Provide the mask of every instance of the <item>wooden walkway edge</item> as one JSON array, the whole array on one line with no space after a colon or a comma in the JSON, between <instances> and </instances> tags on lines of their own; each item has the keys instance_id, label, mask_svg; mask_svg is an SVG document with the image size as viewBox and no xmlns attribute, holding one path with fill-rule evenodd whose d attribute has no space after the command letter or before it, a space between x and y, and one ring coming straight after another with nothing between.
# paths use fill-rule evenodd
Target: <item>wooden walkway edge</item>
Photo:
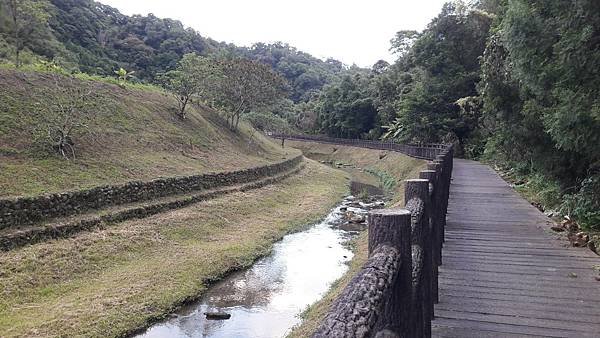
<instances>
[{"instance_id":1,"label":"wooden walkway edge","mask_svg":"<svg viewBox=\"0 0 600 338\"><path fill-rule=\"evenodd\" d=\"M472 161L456 159L454 164L453 181L451 186L443 253L443 264L440 268L439 283L440 298L435 307L436 318L433 322L432 335L438 337L600 337L600 282L594 279L598 273L593 269L600 266L600 258L589 250L568 247L566 241L557 239L549 229L552 221L522 198L488 166Z\"/></svg>"}]
</instances>

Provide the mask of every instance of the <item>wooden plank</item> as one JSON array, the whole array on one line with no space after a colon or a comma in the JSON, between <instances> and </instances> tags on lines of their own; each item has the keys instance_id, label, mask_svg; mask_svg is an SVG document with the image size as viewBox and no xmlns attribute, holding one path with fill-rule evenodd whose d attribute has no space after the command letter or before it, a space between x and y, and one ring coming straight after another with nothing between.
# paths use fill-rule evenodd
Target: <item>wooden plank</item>
<instances>
[{"instance_id":1,"label":"wooden plank","mask_svg":"<svg viewBox=\"0 0 600 338\"><path fill-rule=\"evenodd\" d=\"M499 315L470 312L450 311L436 309L436 316L442 318L463 319L473 321L479 321L518 326L550 329L559 331L564 330L583 334L587 333L591 333L591 334L600 332L600 325L588 323L585 325L581 323L574 323L567 320L552 320L536 318Z\"/></svg>"},{"instance_id":2,"label":"wooden plank","mask_svg":"<svg viewBox=\"0 0 600 338\"><path fill-rule=\"evenodd\" d=\"M569 330L548 328L532 326L512 325L485 321L467 320L463 319L447 318L439 316L435 319L434 323L437 332L441 331L444 326L451 330L458 328L464 329L464 332L489 331L496 332L495 337L504 337L512 335L519 337L536 336L564 338L565 337L595 337L592 335L586 335L582 333ZM477 337L479 336L467 334L461 337Z\"/></svg>"},{"instance_id":3,"label":"wooden plank","mask_svg":"<svg viewBox=\"0 0 600 338\"><path fill-rule=\"evenodd\" d=\"M567 241L548 230L552 222L515 192L489 167L472 161L455 160L454 170L447 216L446 235L443 252L443 264L440 268L439 302L436 306L436 318L433 323L432 334L436 337L521 337L525 336L562 337L600 337L600 283L594 279L599 273L593 268L600 265L600 259L589 250L569 247Z\"/></svg>"}]
</instances>

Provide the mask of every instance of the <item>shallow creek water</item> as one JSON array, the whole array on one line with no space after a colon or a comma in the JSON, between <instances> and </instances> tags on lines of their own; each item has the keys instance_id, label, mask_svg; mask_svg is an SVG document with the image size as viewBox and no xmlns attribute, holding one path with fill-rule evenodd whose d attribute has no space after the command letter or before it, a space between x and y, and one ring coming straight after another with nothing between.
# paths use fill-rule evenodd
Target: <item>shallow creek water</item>
<instances>
[{"instance_id":1,"label":"shallow creek water","mask_svg":"<svg viewBox=\"0 0 600 338\"><path fill-rule=\"evenodd\" d=\"M366 226L362 224L348 223L344 217L346 210L358 214L365 214L368 208L363 204L360 208L351 195L330 212L324 220L305 231L288 235L275 244L271 254L257 261L251 268L234 274L211 287L199 301L182 309L167 320L156 324L136 337L225 337L229 338L244 337L260 338L282 337L289 333L292 327L300 322L299 314L311 304L320 299L334 282L348 269L347 262L351 259L353 254L344 244ZM209 320L205 318L205 312L219 311L231 314L231 318L227 320Z\"/></svg>"}]
</instances>

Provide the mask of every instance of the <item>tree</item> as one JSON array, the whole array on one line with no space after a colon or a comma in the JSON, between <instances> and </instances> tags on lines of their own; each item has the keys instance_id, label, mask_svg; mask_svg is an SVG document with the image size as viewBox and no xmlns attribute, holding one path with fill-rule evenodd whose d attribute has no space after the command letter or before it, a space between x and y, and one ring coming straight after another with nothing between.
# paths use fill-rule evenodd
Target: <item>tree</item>
<instances>
[{"instance_id":1,"label":"tree","mask_svg":"<svg viewBox=\"0 0 600 338\"><path fill-rule=\"evenodd\" d=\"M240 58L224 58L217 61L217 65L219 74L215 87L211 92L214 102L222 108L227 114L227 120L231 129L237 129L239 122L241 116L252 111L259 111L283 98L286 92L287 84L285 80L268 66L262 63Z\"/></svg>"},{"instance_id":2,"label":"tree","mask_svg":"<svg viewBox=\"0 0 600 338\"><path fill-rule=\"evenodd\" d=\"M377 95L383 99L377 101L383 121L390 127L387 136L396 135L401 142L449 142L456 143L459 154L474 137L480 122L474 110L464 111L457 103L461 98L477 96L477 85L480 80L480 57L484 51L492 18L487 14L469 7L458 1L445 4L440 14L419 34L408 31L401 31L393 41L393 47L401 56L392 70L397 75L384 77L378 84L378 89L384 91ZM389 116L389 110L395 110L396 118L393 123ZM393 104L388 103L386 97L392 99ZM402 128L397 132L392 128L396 127Z\"/></svg>"},{"instance_id":3,"label":"tree","mask_svg":"<svg viewBox=\"0 0 600 338\"><path fill-rule=\"evenodd\" d=\"M412 30L402 30L397 32L395 37L390 41L391 45L390 50L395 54L401 57L408 53L412 47L415 41L419 38L420 34L416 31Z\"/></svg>"},{"instance_id":4,"label":"tree","mask_svg":"<svg viewBox=\"0 0 600 338\"><path fill-rule=\"evenodd\" d=\"M22 51L35 39L41 36L49 29L48 24L48 20L50 16L48 10L48 2L41 0L0 0L0 10L6 11L8 18L8 25L7 39L13 44L15 53L15 66L20 68L21 64L20 56Z\"/></svg>"},{"instance_id":5,"label":"tree","mask_svg":"<svg viewBox=\"0 0 600 338\"><path fill-rule=\"evenodd\" d=\"M362 137L373 128L377 112L372 99L369 89L370 79L367 75L356 73L353 75L345 75L340 83L326 87L320 97L318 106L319 116L319 124L321 131L331 136L338 137L346 137L353 138Z\"/></svg>"},{"instance_id":6,"label":"tree","mask_svg":"<svg viewBox=\"0 0 600 338\"><path fill-rule=\"evenodd\" d=\"M176 69L168 72L163 76L161 76L161 80L165 88L169 90L176 97L178 104L178 114L182 119L186 118L185 109L194 96L207 96L207 93L212 90L214 83L212 82L217 75L218 68L214 62L206 58L199 56L194 53L190 53L185 55L178 63Z\"/></svg>"},{"instance_id":7,"label":"tree","mask_svg":"<svg viewBox=\"0 0 600 338\"><path fill-rule=\"evenodd\" d=\"M90 126L101 113L107 109L107 104L102 100L92 82L75 81L73 77L56 74L51 74L53 84L50 89L46 88L41 93L31 93L35 101L35 108L30 113L37 122L34 127L34 135L37 140L51 148L65 159L75 158L75 151L76 139L84 134L89 132Z\"/></svg>"}]
</instances>

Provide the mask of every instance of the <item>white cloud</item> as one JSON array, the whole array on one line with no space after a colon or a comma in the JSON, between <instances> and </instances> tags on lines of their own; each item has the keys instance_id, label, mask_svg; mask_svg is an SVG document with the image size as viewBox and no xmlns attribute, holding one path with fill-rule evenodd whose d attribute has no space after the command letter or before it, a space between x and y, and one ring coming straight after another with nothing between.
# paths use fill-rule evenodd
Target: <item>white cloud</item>
<instances>
[{"instance_id":1,"label":"white cloud","mask_svg":"<svg viewBox=\"0 0 600 338\"><path fill-rule=\"evenodd\" d=\"M332 57L349 64L355 63L360 66L369 67L381 58L393 62L393 57L389 52L389 41L398 30L409 29L422 30L430 20L438 14L445 0L426 0L402 1L374 0L368 1L344 0L305 0L301 1L269 0L255 0L251 1L237 0L202 1L184 0L99 0L103 3L115 7L125 14L145 14L152 13L158 17L178 19L186 25L195 29L202 35L217 40L248 46L256 42L269 42L282 41L321 58Z\"/></svg>"}]
</instances>

